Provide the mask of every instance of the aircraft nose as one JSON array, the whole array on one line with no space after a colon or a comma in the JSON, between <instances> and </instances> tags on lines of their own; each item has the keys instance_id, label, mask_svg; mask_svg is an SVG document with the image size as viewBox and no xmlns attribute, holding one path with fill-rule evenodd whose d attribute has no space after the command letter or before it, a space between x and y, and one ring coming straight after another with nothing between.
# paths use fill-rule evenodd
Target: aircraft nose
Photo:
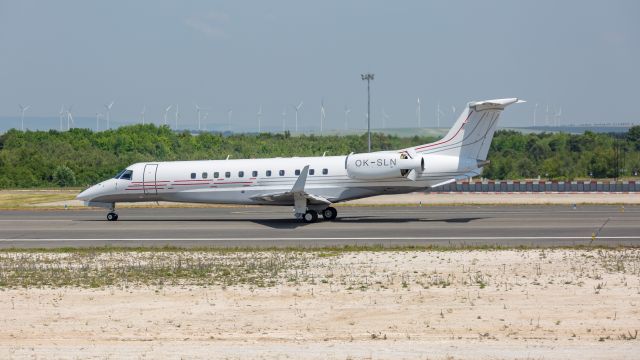
<instances>
[{"instance_id":1,"label":"aircraft nose","mask_svg":"<svg viewBox=\"0 0 640 360\"><path fill-rule=\"evenodd\" d=\"M97 192L96 185L94 185L83 191L79 194L76 197L77 200L88 201L89 201L93 198L94 198Z\"/></svg>"}]
</instances>

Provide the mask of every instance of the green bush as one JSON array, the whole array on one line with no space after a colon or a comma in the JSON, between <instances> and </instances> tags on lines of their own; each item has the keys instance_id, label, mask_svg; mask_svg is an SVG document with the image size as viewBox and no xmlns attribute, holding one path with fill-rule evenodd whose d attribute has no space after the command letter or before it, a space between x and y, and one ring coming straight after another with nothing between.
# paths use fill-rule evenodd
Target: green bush
<instances>
[{"instance_id":1,"label":"green bush","mask_svg":"<svg viewBox=\"0 0 640 360\"><path fill-rule=\"evenodd\" d=\"M64 165L56 167L52 177L53 182L59 186L62 187L74 186L76 184L76 180L74 172L68 167Z\"/></svg>"}]
</instances>

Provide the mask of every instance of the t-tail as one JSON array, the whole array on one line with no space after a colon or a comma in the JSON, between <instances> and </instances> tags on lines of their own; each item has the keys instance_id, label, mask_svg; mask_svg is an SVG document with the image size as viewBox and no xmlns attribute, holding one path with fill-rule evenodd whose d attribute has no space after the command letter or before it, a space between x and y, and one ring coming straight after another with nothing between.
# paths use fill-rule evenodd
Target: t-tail
<instances>
[{"instance_id":1,"label":"t-tail","mask_svg":"<svg viewBox=\"0 0 640 360\"><path fill-rule=\"evenodd\" d=\"M410 151L426 156L444 156L457 158L458 170L474 168L480 169L487 164L487 156L497 125L500 114L508 105L525 102L516 98L507 98L474 102L468 103L466 108L444 138L435 142L414 147Z\"/></svg>"}]
</instances>

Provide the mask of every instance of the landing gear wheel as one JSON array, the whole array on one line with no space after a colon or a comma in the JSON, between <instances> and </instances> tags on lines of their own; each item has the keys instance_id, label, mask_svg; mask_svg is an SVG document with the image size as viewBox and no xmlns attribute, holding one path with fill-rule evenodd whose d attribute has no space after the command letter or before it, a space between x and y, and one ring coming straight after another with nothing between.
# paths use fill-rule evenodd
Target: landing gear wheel
<instances>
[{"instance_id":1,"label":"landing gear wheel","mask_svg":"<svg viewBox=\"0 0 640 360\"><path fill-rule=\"evenodd\" d=\"M107 220L110 221L117 221L118 219L118 215L115 213L111 212L107 214Z\"/></svg>"},{"instance_id":2,"label":"landing gear wheel","mask_svg":"<svg viewBox=\"0 0 640 360\"><path fill-rule=\"evenodd\" d=\"M318 214L317 212L312 210L309 210L303 215L302 220L306 223L313 223L317 221L318 219Z\"/></svg>"},{"instance_id":3,"label":"landing gear wheel","mask_svg":"<svg viewBox=\"0 0 640 360\"><path fill-rule=\"evenodd\" d=\"M337 211L335 208L331 207L328 207L322 211L322 215L325 220L332 220L336 219L337 215Z\"/></svg>"}]
</instances>

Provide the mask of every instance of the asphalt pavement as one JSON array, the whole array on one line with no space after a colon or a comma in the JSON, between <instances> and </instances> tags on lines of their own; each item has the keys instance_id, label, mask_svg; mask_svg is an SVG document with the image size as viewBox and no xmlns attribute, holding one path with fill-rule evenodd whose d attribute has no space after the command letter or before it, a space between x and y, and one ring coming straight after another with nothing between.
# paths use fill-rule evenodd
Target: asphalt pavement
<instances>
[{"instance_id":1,"label":"asphalt pavement","mask_svg":"<svg viewBox=\"0 0 640 360\"><path fill-rule=\"evenodd\" d=\"M190 208L131 208L119 210L119 221L106 222L106 212L96 209L57 211L0 211L0 248L42 248L110 246L242 247L304 247L362 245L381 245L385 246L418 245L456 246L473 245L526 246L625 245L640 246L640 206L569 206L510 206L338 207L338 219L332 222L326 221L307 224L294 221L292 210L286 207Z\"/></svg>"}]
</instances>

